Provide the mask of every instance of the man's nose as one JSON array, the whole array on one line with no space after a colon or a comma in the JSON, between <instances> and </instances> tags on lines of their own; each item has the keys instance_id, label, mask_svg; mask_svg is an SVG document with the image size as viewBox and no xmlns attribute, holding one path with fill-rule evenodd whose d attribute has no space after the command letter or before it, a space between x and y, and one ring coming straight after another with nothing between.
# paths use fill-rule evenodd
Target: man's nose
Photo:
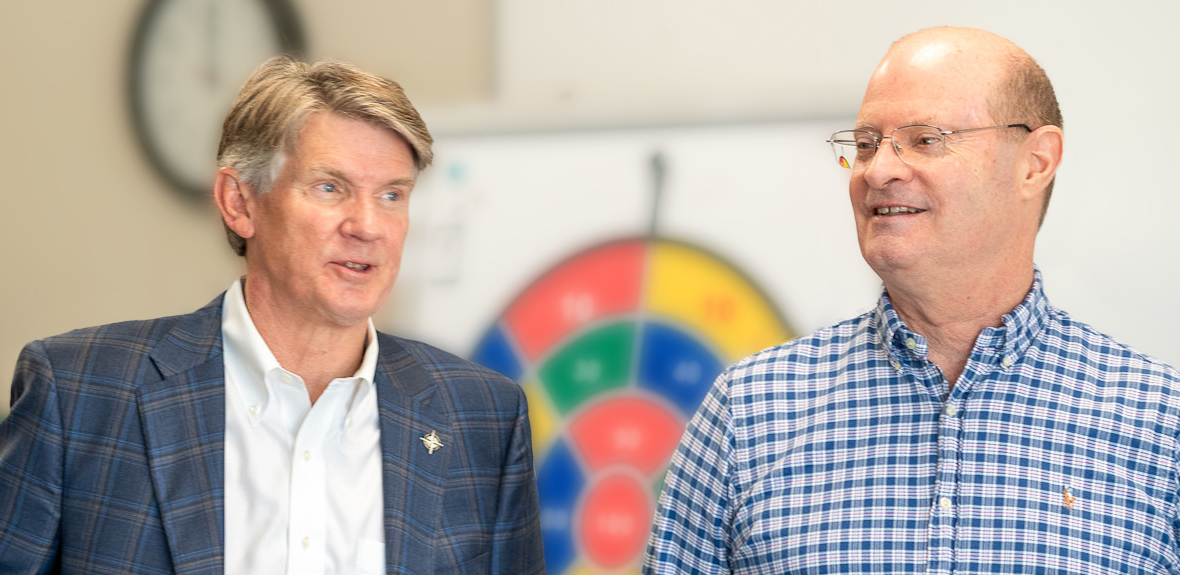
<instances>
[{"instance_id":1,"label":"man's nose","mask_svg":"<svg viewBox=\"0 0 1180 575\"><path fill-rule=\"evenodd\" d=\"M341 229L343 234L365 241L371 241L379 238L381 233L379 208L375 199L362 195L356 195L346 206L347 213Z\"/></svg>"},{"instance_id":2,"label":"man's nose","mask_svg":"<svg viewBox=\"0 0 1180 575\"><path fill-rule=\"evenodd\" d=\"M911 168L901 157L902 151L894 144L892 137L886 136L881 139L880 144L876 152L864 165L862 174L869 186L876 189L883 189L890 181L908 178Z\"/></svg>"}]
</instances>

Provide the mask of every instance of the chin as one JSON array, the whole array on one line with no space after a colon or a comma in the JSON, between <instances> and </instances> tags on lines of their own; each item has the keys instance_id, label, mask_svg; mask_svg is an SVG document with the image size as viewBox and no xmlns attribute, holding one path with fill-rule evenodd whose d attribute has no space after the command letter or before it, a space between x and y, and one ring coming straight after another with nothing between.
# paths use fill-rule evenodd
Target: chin
<instances>
[{"instance_id":1,"label":"chin","mask_svg":"<svg viewBox=\"0 0 1180 575\"><path fill-rule=\"evenodd\" d=\"M905 246L887 245L874 245L869 247L861 246L862 256L868 265L880 276L885 274L910 268L920 258Z\"/></svg>"},{"instance_id":2,"label":"chin","mask_svg":"<svg viewBox=\"0 0 1180 575\"><path fill-rule=\"evenodd\" d=\"M342 327L351 327L366 322L372 315L372 313L366 312L360 312L353 310L329 310L326 314L335 325Z\"/></svg>"},{"instance_id":3,"label":"chin","mask_svg":"<svg viewBox=\"0 0 1180 575\"><path fill-rule=\"evenodd\" d=\"M354 301L345 301L338 299L330 302L326 302L322 309L324 314L334 323L341 326L351 326L369 319L375 313L379 306L368 300Z\"/></svg>"}]
</instances>

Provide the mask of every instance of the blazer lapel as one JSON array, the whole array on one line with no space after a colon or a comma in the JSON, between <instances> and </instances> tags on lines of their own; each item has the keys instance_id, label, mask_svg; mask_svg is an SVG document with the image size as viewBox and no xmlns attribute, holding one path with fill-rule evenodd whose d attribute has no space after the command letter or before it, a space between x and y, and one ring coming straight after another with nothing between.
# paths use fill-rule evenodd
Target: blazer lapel
<instances>
[{"instance_id":1,"label":"blazer lapel","mask_svg":"<svg viewBox=\"0 0 1180 575\"><path fill-rule=\"evenodd\" d=\"M382 454L385 542L387 572L392 573L393 566L400 566L410 573L432 573L433 555L421 551L436 546L442 518L442 500L453 441L449 414L435 382L422 363L418 361L394 338L379 334L380 359L375 376L380 423L380 439ZM442 445L431 450L428 444L435 444L434 438Z\"/></svg>"},{"instance_id":2,"label":"blazer lapel","mask_svg":"<svg viewBox=\"0 0 1180 575\"><path fill-rule=\"evenodd\" d=\"M178 575L219 574L224 570L224 445L225 409L224 366L221 337L221 296L199 311L181 318L150 355L163 378L141 386L137 394L150 472L175 570Z\"/></svg>"}]
</instances>

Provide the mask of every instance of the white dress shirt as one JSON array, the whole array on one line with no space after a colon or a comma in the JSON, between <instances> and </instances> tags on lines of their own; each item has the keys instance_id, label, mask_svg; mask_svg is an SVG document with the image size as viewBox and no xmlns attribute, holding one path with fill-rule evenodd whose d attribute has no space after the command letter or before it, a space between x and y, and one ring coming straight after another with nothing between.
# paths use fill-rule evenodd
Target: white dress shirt
<instances>
[{"instance_id":1,"label":"white dress shirt","mask_svg":"<svg viewBox=\"0 0 1180 575\"><path fill-rule=\"evenodd\" d=\"M352 377L334 379L313 406L303 379L281 367L258 332L246 308L241 279L233 284L224 298L222 326L226 382L225 479L225 572L230 575L276 574L303 575L384 573L383 493L376 393L373 383L378 352L376 333L370 319L366 347L360 367Z\"/></svg>"}]
</instances>

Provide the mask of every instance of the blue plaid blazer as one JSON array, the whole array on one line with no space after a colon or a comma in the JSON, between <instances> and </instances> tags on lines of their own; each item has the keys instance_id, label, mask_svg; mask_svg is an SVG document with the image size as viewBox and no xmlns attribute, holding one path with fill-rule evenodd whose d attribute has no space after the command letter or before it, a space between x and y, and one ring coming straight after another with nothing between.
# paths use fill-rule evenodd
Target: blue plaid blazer
<instances>
[{"instance_id":1,"label":"blue plaid blazer","mask_svg":"<svg viewBox=\"0 0 1180 575\"><path fill-rule=\"evenodd\" d=\"M0 573L140 573L213 574L223 572L225 391L220 298L189 315L87 328L31 343L21 352L14 378L11 415L0 424ZM375 381L379 408L387 572L391 574L462 573L543 573L543 562L527 407L522 390L509 379L424 344L380 334ZM434 429L445 447L429 455L418 438Z\"/></svg>"}]
</instances>

